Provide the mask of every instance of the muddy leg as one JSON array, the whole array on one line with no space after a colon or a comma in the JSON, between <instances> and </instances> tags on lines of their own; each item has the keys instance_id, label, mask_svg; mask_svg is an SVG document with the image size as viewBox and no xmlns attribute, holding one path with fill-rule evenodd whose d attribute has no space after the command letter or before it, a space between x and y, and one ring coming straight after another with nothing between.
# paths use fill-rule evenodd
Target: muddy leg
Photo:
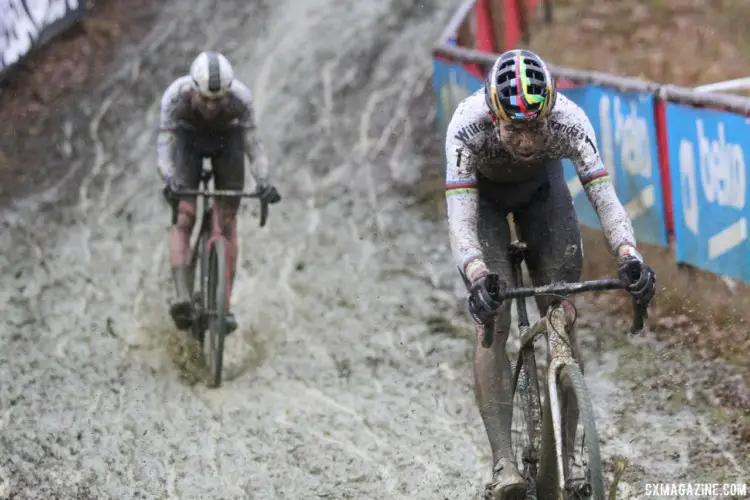
<instances>
[{"instance_id":1,"label":"muddy leg","mask_svg":"<svg viewBox=\"0 0 750 500\"><path fill-rule=\"evenodd\" d=\"M211 160L213 168L216 188L222 190L243 191L245 182L244 147L243 135L239 128L231 132L226 139L222 151ZM230 302L237 265L238 251L237 217L239 206L242 199L238 198L223 198L216 205L216 214L222 233L228 242L228 264L230 275ZM238 326L234 314L230 311L227 315L227 332L231 334Z\"/></svg>"},{"instance_id":2,"label":"muddy leg","mask_svg":"<svg viewBox=\"0 0 750 500\"><path fill-rule=\"evenodd\" d=\"M489 349L482 346L483 328L480 324L476 326L477 337L475 347L474 364L475 398L489 439L493 457L493 478L488 487L489 494L495 498L524 498L525 485L516 467L511 442L512 408L512 374L509 359L505 348L509 333L511 302L506 302L499 311L495 321L494 343ZM510 239L506 215L493 203L480 197L478 229L485 261L490 271L498 274L505 283L510 283L512 278L508 254Z\"/></svg>"},{"instance_id":3,"label":"muddy leg","mask_svg":"<svg viewBox=\"0 0 750 500\"><path fill-rule=\"evenodd\" d=\"M189 328L192 320L192 301L190 285L189 269L191 258L190 238L196 221L196 198L181 198L172 207L172 215L173 225L170 236L170 260L175 290L175 297L170 306L170 313L177 329L184 330ZM173 178L176 187L184 189L194 189L198 187L201 164L201 157L191 146L191 141L184 131L177 131L175 137L175 147L170 151L173 156L171 163L174 167Z\"/></svg>"}]
</instances>

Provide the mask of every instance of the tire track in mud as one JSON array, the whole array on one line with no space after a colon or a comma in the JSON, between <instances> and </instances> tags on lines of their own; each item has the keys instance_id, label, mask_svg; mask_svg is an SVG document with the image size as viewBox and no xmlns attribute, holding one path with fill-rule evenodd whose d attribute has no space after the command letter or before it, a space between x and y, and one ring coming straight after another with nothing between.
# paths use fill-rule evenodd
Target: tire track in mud
<instances>
[{"instance_id":1,"label":"tire track in mud","mask_svg":"<svg viewBox=\"0 0 750 500\"><path fill-rule=\"evenodd\" d=\"M415 487L428 497L447 489L447 496L461 496L479 477L454 484L476 452L465 422L470 411L435 398L429 371L401 344L422 352L420 321L398 319L403 296L410 289L421 302L426 284L413 278L385 279L379 275L388 265L396 270L422 247L421 235L404 230L419 223L415 213L399 222L400 201L390 194L390 171L380 159L408 155L407 105L429 84L429 54L403 56L398 49L406 40L427 47L440 26L439 14L430 19L428 5L395 2L344 8L325 1L275 5L254 18L232 19L233 2L223 3L208 21L202 15L217 6L204 2L187 15L184 3L168 6L161 29L143 47L150 48L124 67L88 105L89 124L76 130L91 147L67 181L18 206L5 225L17 248L7 248L8 266L18 269L8 307L17 317L17 337L4 345L3 375L18 382L2 399L10 402L2 442L12 458L2 465L12 475L12 488L30 497L63 497L286 498L301 493L338 497L414 497ZM229 343L229 369L245 368L220 391L208 391L180 369L182 343L177 341L164 311L170 292L166 256L167 215L153 187L153 130L156 124L158 93L204 44L223 46L223 40L247 40L228 53L257 95L263 132L285 202L272 212L269 228L258 231L249 206L240 227L246 239L233 303L242 328ZM465 341L448 342L443 356L465 363ZM415 449L408 440L420 436L459 435L463 438L425 440ZM405 249L390 249L383 243L401 232ZM190 41L197 25L217 39ZM455 384L453 400L467 402L465 384ZM397 149L386 147L397 130L406 136ZM64 213L52 212L60 197L69 204ZM424 484L408 482L409 471L417 471ZM446 406L442 420L433 418L437 404ZM336 41L319 38L340 29ZM139 77L161 85L145 89ZM339 45L348 41L354 50L342 53ZM128 107L143 110L142 116L128 114ZM31 219L40 202L49 204Z\"/></svg>"},{"instance_id":2,"label":"tire track in mud","mask_svg":"<svg viewBox=\"0 0 750 500\"><path fill-rule=\"evenodd\" d=\"M222 3L174 1L166 5L157 29L136 48L126 49L120 69L70 116L71 133L62 135L61 147L71 150L71 175L4 214L0 251L2 322L0 377L13 382L0 387L0 444L6 452L0 464L0 485L24 498L366 498L471 498L480 490L490 468L488 445L472 399L471 343L463 308L463 293L452 266L443 222L426 222L394 188L394 183L412 181L425 159L415 150L424 135L435 132L428 101L431 66L429 48L454 6L450 0L359 2L354 6L326 0L245 3L229 0ZM283 202L273 207L267 228L258 229L255 204L245 204L240 223L240 265L232 303L241 328L227 342L227 370L232 376L220 390L207 390L199 381L189 348L173 330L165 308L171 293L166 246L169 217L156 189L154 144L160 91L185 69L196 52L211 45L225 51L256 95L262 133ZM624 398L621 383L595 390L594 403L603 411ZM594 362L586 377L593 380L606 370Z\"/></svg>"}]
</instances>

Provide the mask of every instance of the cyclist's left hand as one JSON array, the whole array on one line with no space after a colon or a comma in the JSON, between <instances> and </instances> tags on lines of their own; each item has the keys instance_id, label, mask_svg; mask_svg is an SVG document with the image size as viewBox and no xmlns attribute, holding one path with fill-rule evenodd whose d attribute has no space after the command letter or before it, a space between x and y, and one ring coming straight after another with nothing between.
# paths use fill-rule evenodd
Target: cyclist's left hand
<instances>
[{"instance_id":1,"label":"cyclist's left hand","mask_svg":"<svg viewBox=\"0 0 750 500\"><path fill-rule=\"evenodd\" d=\"M267 203L272 204L279 202L282 198L275 187L271 185L267 185L262 187L262 192L260 196L261 200Z\"/></svg>"},{"instance_id":2,"label":"cyclist's left hand","mask_svg":"<svg viewBox=\"0 0 750 500\"><path fill-rule=\"evenodd\" d=\"M651 267L634 257L628 257L620 262L619 269L619 278L630 284L627 289L640 305L647 307L655 295L656 285L655 273Z\"/></svg>"}]
</instances>

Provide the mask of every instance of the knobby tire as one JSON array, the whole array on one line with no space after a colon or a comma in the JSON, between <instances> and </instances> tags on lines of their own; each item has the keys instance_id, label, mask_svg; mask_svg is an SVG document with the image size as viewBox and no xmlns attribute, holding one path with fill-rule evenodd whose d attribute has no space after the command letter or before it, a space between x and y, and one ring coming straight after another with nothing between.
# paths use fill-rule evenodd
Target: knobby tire
<instances>
[{"instance_id":1,"label":"knobby tire","mask_svg":"<svg viewBox=\"0 0 750 500\"><path fill-rule=\"evenodd\" d=\"M536 453L540 452L538 446L540 441L541 417L541 408L539 404L539 389L536 362L533 350L522 347L518 354L514 373L513 394L521 398L521 409L526 429L525 433L529 444L536 446ZM516 463L517 467L529 487L529 491L535 491L537 483L538 462L534 461L528 463ZM538 460L537 456L529 458Z\"/></svg>"},{"instance_id":2,"label":"knobby tire","mask_svg":"<svg viewBox=\"0 0 750 500\"><path fill-rule=\"evenodd\" d=\"M214 242L209 252L208 261L207 299L206 303L208 315L209 347L208 365L209 369L210 385L215 388L220 386L222 381L223 355L226 332L226 318L228 311L226 253L226 248L223 240L219 239Z\"/></svg>"},{"instance_id":3,"label":"knobby tire","mask_svg":"<svg viewBox=\"0 0 750 500\"><path fill-rule=\"evenodd\" d=\"M204 340L205 326L205 320L203 316L205 297L206 268L203 254L207 237L205 233L201 232L193 249L193 255L189 270L189 289L192 295L194 306L194 316L191 330L193 338L202 346ZM196 272L199 274L196 278Z\"/></svg>"},{"instance_id":4,"label":"knobby tire","mask_svg":"<svg viewBox=\"0 0 750 500\"><path fill-rule=\"evenodd\" d=\"M579 365L567 365L562 368L559 378L559 384L561 408L561 421L564 432L566 428L566 416L576 409L566 406L571 402L577 406L578 414L578 420L582 423L588 462L587 469L588 481L592 489L591 500L606 500L603 467L600 450L598 432L596 428L593 406ZM563 439L563 458L566 462L566 474L569 474L568 457L572 454L567 451L566 439ZM570 496L571 500L578 497Z\"/></svg>"}]
</instances>

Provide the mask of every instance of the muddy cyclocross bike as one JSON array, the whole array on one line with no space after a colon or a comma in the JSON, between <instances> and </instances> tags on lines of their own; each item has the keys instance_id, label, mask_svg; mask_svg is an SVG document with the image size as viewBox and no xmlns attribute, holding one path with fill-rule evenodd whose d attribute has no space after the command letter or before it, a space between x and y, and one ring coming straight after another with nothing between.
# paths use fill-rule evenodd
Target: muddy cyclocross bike
<instances>
[{"instance_id":1,"label":"muddy cyclocross bike","mask_svg":"<svg viewBox=\"0 0 750 500\"><path fill-rule=\"evenodd\" d=\"M209 374L209 386L216 388L221 385L222 378L224 343L227 332L227 315L229 311L232 284L229 272L229 242L220 229L217 212L214 208L214 200L218 198L238 197L245 198L259 198L262 193L261 189L250 192L229 190L209 190L209 184L214 172L209 168L202 168L199 190L179 190L174 193L174 197L202 197L203 207L198 235L192 250L192 255L188 275L188 285L193 293L193 307L191 329L191 335L201 346ZM260 228L265 226L268 214L268 203L260 199ZM195 279L197 269L199 273L197 283Z\"/></svg>"},{"instance_id":2,"label":"muddy cyclocross bike","mask_svg":"<svg viewBox=\"0 0 750 500\"><path fill-rule=\"evenodd\" d=\"M520 340L520 345L513 376L513 397L514 421L511 441L519 471L528 485L529 498L563 500L585 499L606 500L603 466L592 404L579 363L576 359L577 351L566 331L566 316L562 303L569 300L566 296L584 292L626 289L627 283L618 279L591 280L574 283L558 283L532 288L523 286L522 266L526 244L517 240L510 243L509 254L512 270L512 288L500 288L495 274L489 281L491 285L490 294L496 301L515 299ZM560 301L549 308L545 315L530 326L525 298L542 295L554 296ZM534 343L539 336L545 336L547 340L548 366L544 375L545 389L544 406L541 399ZM630 332L635 334L642 331L647 309L633 301L634 315ZM482 347L488 348L492 346L495 329L494 321L483 325ZM579 421L582 425L582 432L577 432ZM567 328L574 326L574 320ZM576 434L581 440L576 442Z\"/></svg>"}]
</instances>

